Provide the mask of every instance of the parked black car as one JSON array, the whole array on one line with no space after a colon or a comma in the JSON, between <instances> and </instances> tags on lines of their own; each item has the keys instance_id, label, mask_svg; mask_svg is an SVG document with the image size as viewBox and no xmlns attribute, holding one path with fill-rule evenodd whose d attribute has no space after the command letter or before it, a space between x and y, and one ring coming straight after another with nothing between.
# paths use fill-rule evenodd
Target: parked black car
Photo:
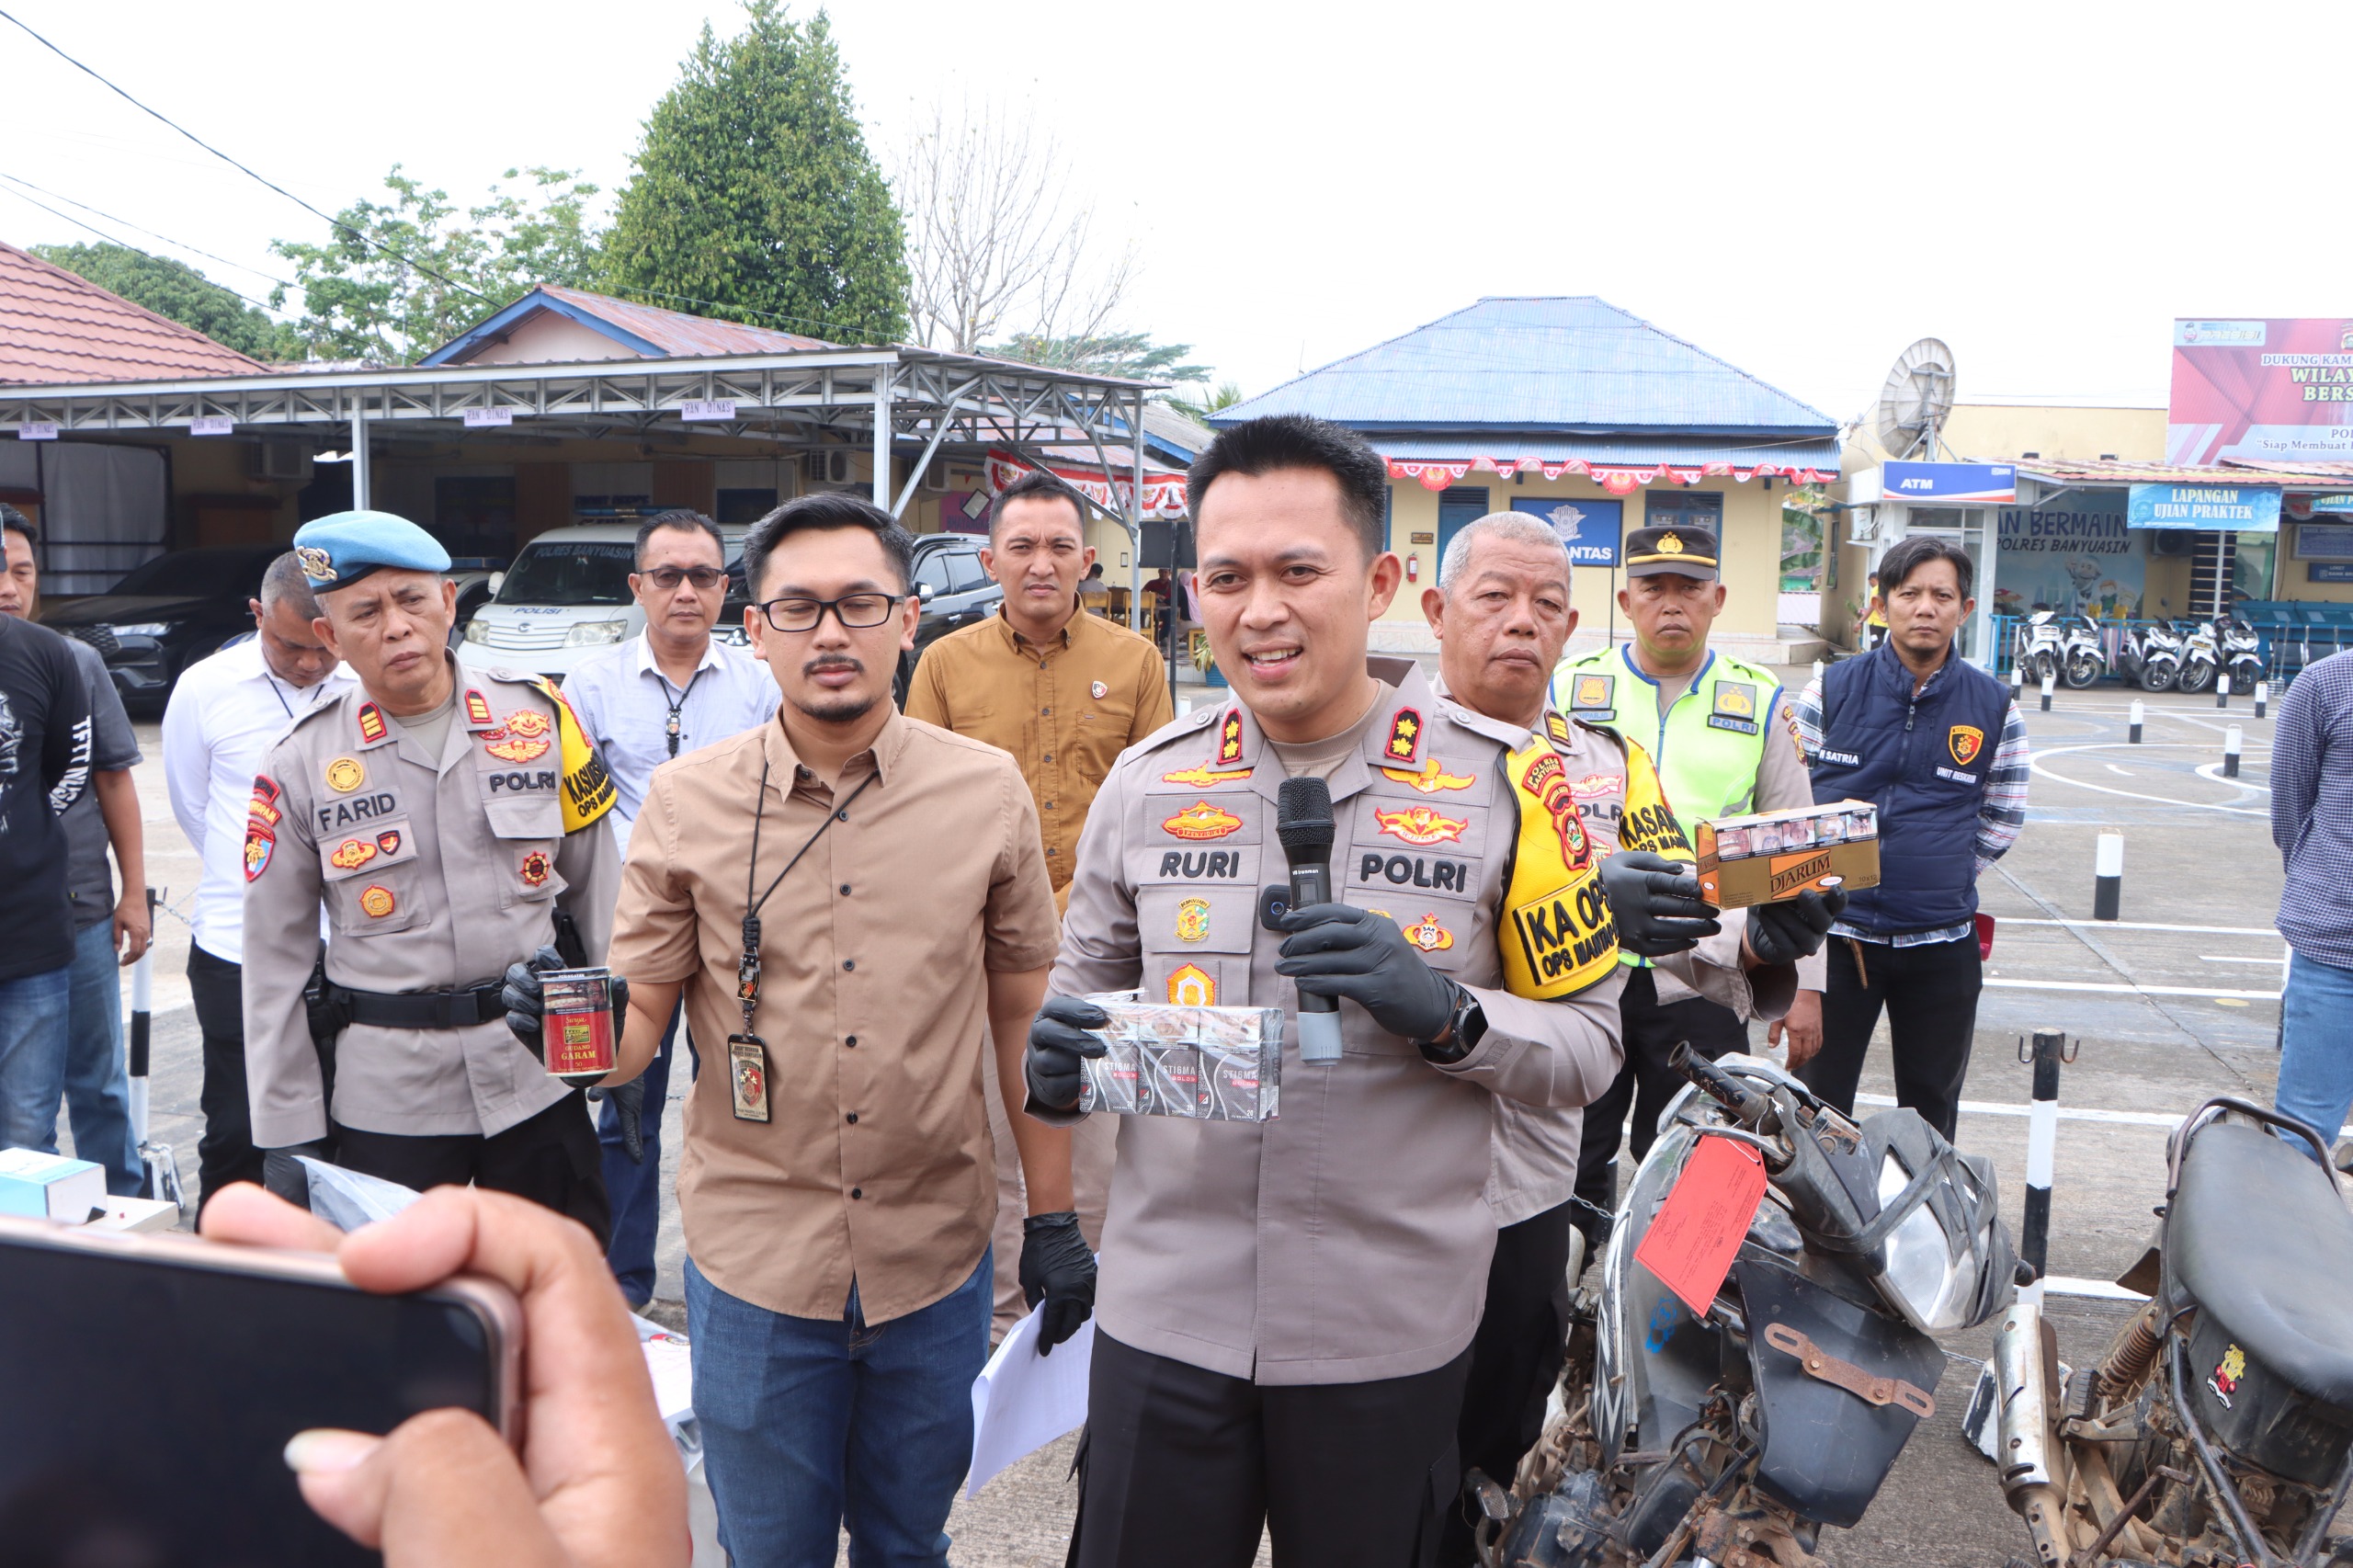
<instances>
[{"instance_id":1,"label":"parked black car","mask_svg":"<svg viewBox=\"0 0 2353 1568\"><path fill-rule=\"evenodd\" d=\"M984 537L961 534L921 535L916 542L912 576L921 605L915 649L904 655L893 688L902 702L922 652L940 637L995 613L1005 597L1002 587L986 574L978 557Z\"/></svg>"},{"instance_id":2,"label":"parked black car","mask_svg":"<svg viewBox=\"0 0 2353 1568\"><path fill-rule=\"evenodd\" d=\"M127 707L149 714L159 711L180 671L253 627L247 601L257 596L264 569L286 546L271 545L222 547L169 552L131 570L106 595L77 599L46 609L41 619L52 629L93 645L100 652Z\"/></svg>"}]
</instances>

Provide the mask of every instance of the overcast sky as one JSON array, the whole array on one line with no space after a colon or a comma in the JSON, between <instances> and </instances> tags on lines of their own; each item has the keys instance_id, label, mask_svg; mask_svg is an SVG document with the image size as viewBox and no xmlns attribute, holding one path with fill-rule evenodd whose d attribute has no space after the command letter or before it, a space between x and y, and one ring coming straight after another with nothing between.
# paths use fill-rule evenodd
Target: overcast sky
<instances>
[{"instance_id":1,"label":"overcast sky","mask_svg":"<svg viewBox=\"0 0 2353 1568\"><path fill-rule=\"evenodd\" d=\"M2256 3L1886 6L1507 3L988 6L926 0L845 0L831 9L853 87L880 149L939 95L992 94L1025 104L1061 137L1106 229L1133 236L1148 257L1129 324L1179 343L1252 392L1491 294L1597 294L1843 418L1862 411L1904 346L1933 334L1954 347L1963 399L2164 403L2172 316L2353 314L2353 210L2330 166L2327 74L2353 54L2353 6ZM328 211L376 188L391 163L470 199L508 165L580 166L609 188L623 181L643 120L708 17L727 32L741 11L704 0L378 6L227 0L212 5L0 0L4 7L136 96ZM267 241L324 235L316 219L190 145L1 23L6 132L0 171L262 273L287 276ZM13 195L0 197L0 237L20 245L90 237ZM264 278L117 231L258 297Z\"/></svg>"}]
</instances>

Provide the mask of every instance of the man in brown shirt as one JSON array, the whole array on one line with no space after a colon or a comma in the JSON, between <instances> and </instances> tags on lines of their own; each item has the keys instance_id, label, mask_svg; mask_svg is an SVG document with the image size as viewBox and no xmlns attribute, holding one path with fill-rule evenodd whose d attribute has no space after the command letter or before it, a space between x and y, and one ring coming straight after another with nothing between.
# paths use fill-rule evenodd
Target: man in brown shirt
<instances>
[{"instance_id":1,"label":"man in brown shirt","mask_svg":"<svg viewBox=\"0 0 2353 1568\"><path fill-rule=\"evenodd\" d=\"M982 1101L983 1024L1005 1056L1004 1083L1020 1085L1019 1052L1057 945L1057 921L1034 809L1015 766L1000 752L899 714L888 696L891 673L915 624L907 579L913 540L887 515L850 496L801 497L761 521L745 542L749 635L784 695L776 722L656 768L638 819L615 920L610 966L631 983L615 1084L642 1069L682 992L694 1037L728 1046L689 1094L678 1193L689 1256L687 1283L695 1386L722 1544L738 1566L830 1562L844 1521L859 1561L944 1564L949 1503L971 1457L971 1386L987 1354L993 1158ZM1031 1202L1020 1278L1048 1305L1043 1343L1065 1339L1091 1312L1095 1265L1070 1210L1069 1135L1023 1118L1015 1130Z\"/></svg>"},{"instance_id":2,"label":"man in brown shirt","mask_svg":"<svg viewBox=\"0 0 2353 1568\"><path fill-rule=\"evenodd\" d=\"M1012 753L1036 805L1057 904L1066 904L1080 833L1097 792L1119 754L1173 720L1165 663L1146 639L1082 610L1078 588L1097 552L1086 545L1080 505L1063 481L1036 470L1008 485L996 500L982 563L1006 591L1000 613L938 640L925 653L909 687L906 713ZM1019 1161L992 1074L988 1096L997 1174L995 1330L1001 1336L1019 1318L1023 1294L1015 1275L1015 1242L1026 1210ZM1099 1244L1117 1127L1107 1118L1083 1122L1074 1134L1073 1170L1076 1210L1089 1244Z\"/></svg>"}]
</instances>

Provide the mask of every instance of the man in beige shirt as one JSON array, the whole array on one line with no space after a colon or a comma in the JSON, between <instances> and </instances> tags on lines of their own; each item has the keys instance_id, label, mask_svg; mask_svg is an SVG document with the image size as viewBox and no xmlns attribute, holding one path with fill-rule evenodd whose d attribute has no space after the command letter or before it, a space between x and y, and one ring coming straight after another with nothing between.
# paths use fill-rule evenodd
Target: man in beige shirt
<instances>
[{"instance_id":1,"label":"man in beige shirt","mask_svg":"<svg viewBox=\"0 0 2353 1568\"><path fill-rule=\"evenodd\" d=\"M1034 809L1014 763L999 751L897 713L888 683L916 617L907 581L913 539L885 512L829 493L792 501L756 526L745 542L749 635L784 697L775 722L656 768L636 822L615 918L610 966L631 983L615 1085L632 1078L653 1053L682 993L692 1036L724 1047L689 1092L679 1178L695 1388L722 1544L738 1568L829 1562L845 1522L856 1561L944 1564L949 1504L971 1458L971 1387L988 1352L990 1231L996 1206L981 1062L985 1025L1011 1085L1057 942L1057 921ZM1046 1304L1044 1343L1066 1339L1091 1311L1095 1265L1070 1210L1069 1134L1024 1119L1014 1128L1031 1203L1020 1278Z\"/></svg>"},{"instance_id":2,"label":"man in beige shirt","mask_svg":"<svg viewBox=\"0 0 2353 1568\"><path fill-rule=\"evenodd\" d=\"M941 638L926 650L908 687L907 714L1010 752L1036 804L1057 905L1067 901L1079 835L1097 792L1120 753L1173 719L1165 663L1143 637L1082 610L1077 590L1097 552L1086 544L1079 502L1064 482L1040 469L1014 481L996 499L982 564L1006 590L1000 613ZM1017 1153L991 1071L988 1097L1000 1195L995 1242L995 1332L1002 1336L1022 1314L1024 1295L1015 1276L1017 1243L1026 1207ZM1076 1210L1089 1244L1099 1244L1116 1126L1106 1119L1081 1125L1074 1133L1073 1175Z\"/></svg>"},{"instance_id":3,"label":"man in beige shirt","mask_svg":"<svg viewBox=\"0 0 2353 1568\"><path fill-rule=\"evenodd\" d=\"M1261 1123L1123 1117L1103 1248L1103 1310L1095 1345L1074 1562L1081 1568L1241 1568L1269 1527L1279 1561L1316 1568L1418 1562L1455 1490L1455 1428L1495 1233L1488 1191L1496 1096L1543 1106L1579 1106L1608 1085L1618 1071L1616 931L1573 812L1522 808L1520 771L1542 760L1457 720L1410 661L1367 658L1370 627L1397 590L1403 571L1384 535L1385 464L1353 433L1302 416L1271 416L1223 432L1190 472L1206 626L1234 699L1173 725L1120 757L1086 826L1051 989L1026 1060L1032 1116L1074 1120L1093 993L1140 986L1151 1001L1298 1008L1301 991L1336 997L1343 1059L1309 1064L1285 1041L1279 1118ZM1332 797L1331 901L1260 921L1258 888L1284 880L1276 800L1290 777L1323 777ZM1745 1005L1747 981L1735 970L1711 982Z\"/></svg>"}]
</instances>

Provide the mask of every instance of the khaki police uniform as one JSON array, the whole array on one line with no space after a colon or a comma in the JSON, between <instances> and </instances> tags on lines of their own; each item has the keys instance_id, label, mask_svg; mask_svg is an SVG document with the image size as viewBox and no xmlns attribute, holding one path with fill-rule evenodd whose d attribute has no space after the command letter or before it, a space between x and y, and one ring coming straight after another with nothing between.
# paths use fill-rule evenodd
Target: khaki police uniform
<instances>
[{"instance_id":1,"label":"khaki police uniform","mask_svg":"<svg viewBox=\"0 0 2353 1568\"><path fill-rule=\"evenodd\" d=\"M511 672L468 672L451 665L459 702L439 756L432 756L357 687L301 715L266 756L249 808L245 850L244 1011L254 1142L267 1149L326 1138L330 1123L370 1134L496 1136L574 1095L509 1033L496 994L505 969L554 940L553 912L563 907L577 925L588 964L603 963L621 854L597 818L612 798L610 780L551 687ZM316 957L320 905L329 915L324 972L331 984L376 996L460 993L418 1005L438 1015L428 1028L353 1022L342 1030L335 1057L334 1105L328 1107L302 995Z\"/></svg>"}]
</instances>

